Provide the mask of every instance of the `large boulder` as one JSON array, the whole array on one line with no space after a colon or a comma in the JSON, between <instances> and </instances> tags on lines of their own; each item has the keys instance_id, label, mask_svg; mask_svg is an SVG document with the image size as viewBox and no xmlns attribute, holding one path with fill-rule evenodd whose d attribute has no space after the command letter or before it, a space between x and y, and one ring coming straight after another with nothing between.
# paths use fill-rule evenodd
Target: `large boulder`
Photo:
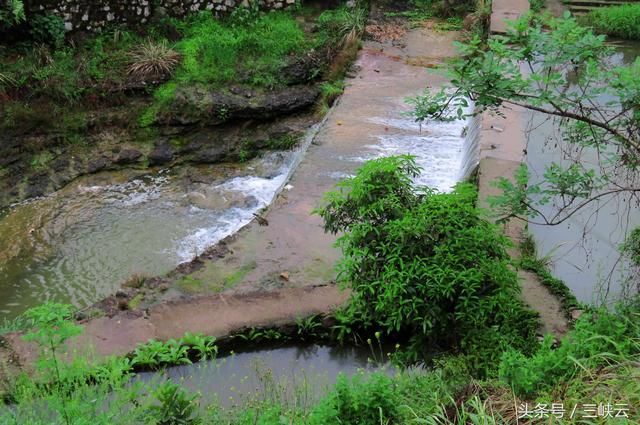
<instances>
[{"instance_id":1,"label":"large boulder","mask_svg":"<svg viewBox=\"0 0 640 425\"><path fill-rule=\"evenodd\" d=\"M218 125L233 119L241 118L262 120L288 114L309 107L314 104L319 94L319 88L315 86L306 86L302 85L261 93L256 93L247 90L225 91L207 91L200 87L186 87L178 89L174 100L168 110L158 115L158 123L165 125Z\"/></svg>"}]
</instances>

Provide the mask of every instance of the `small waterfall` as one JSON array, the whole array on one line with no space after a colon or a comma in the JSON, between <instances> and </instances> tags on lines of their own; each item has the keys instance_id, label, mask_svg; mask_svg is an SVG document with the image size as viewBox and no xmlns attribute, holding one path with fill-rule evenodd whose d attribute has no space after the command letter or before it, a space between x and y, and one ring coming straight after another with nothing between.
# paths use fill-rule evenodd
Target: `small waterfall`
<instances>
[{"instance_id":1,"label":"small waterfall","mask_svg":"<svg viewBox=\"0 0 640 425\"><path fill-rule=\"evenodd\" d=\"M480 144L481 118L479 115L475 115L468 118L466 123L464 147L460 171L458 177L458 181L464 181L472 176L479 164Z\"/></svg>"}]
</instances>

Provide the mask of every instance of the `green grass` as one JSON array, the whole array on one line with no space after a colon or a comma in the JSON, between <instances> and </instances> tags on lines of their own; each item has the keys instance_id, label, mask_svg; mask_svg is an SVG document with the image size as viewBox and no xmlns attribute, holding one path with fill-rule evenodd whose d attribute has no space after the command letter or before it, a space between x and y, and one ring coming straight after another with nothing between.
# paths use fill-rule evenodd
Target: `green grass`
<instances>
[{"instance_id":1,"label":"green grass","mask_svg":"<svg viewBox=\"0 0 640 425\"><path fill-rule=\"evenodd\" d=\"M200 14L184 21L176 22L176 26L183 33L183 39L176 44L176 48L183 56L182 64L177 70L173 80L175 84L182 85L202 84L212 87L220 87L230 82L247 84L260 87L271 87L284 83L280 78L280 72L290 54L299 53L310 47L309 41L305 36L304 31L289 12L276 12L263 15L240 24L232 20L222 22L209 14Z\"/></svg>"},{"instance_id":2,"label":"green grass","mask_svg":"<svg viewBox=\"0 0 640 425\"><path fill-rule=\"evenodd\" d=\"M22 375L8 382L10 406L0 406L0 424L98 424L177 423L194 425L199 423L279 425L283 424L314 425L488 424L515 423L519 408L526 402L531 406L541 403L563 403L569 413L573 406L594 403L629 408L629 420L617 419L612 423L637 424L640 401L640 300L630 300L613 311L598 309L584 314L555 349L548 338L529 356L512 349L504 350L498 365L499 372L478 380L466 356L453 355L439 358L427 369L405 369L393 376L380 372L369 374L361 372L350 378L341 375L327 394L315 400L308 396L314 385L313 379L299 379L293 387L285 387L273 377L272 371L256 366L259 385L241 404L224 407L206 394L191 393L178 383L171 397L163 397L167 385L157 379L146 382L132 380L136 369L144 370L216 356L217 350L213 338L188 334L176 341L152 341L142 345L131 356L108 359L99 363L80 357L72 362L55 362L55 354L46 349L50 336L61 337L61 330L70 327L67 310L63 320L40 321L40 327L30 333L43 348L34 376ZM281 339L281 336L267 337L270 331L253 329L245 339L252 341ZM575 418L544 423L572 424L586 423L579 413ZM23 323L9 328L26 329ZM65 342L64 337L56 349L61 350Z\"/></svg>"},{"instance_id":3,"label":"green grass","mask_svg":"<svg viewBox=\"0 0 640 425\"><path fill-rule=\"evenodd\" d=\"M583 18L581 18L582 23L593 27L595 31L606 34L610 36L627 39L640 40L640 3L598 8L592 11Z\"/></svg>"}]
</instances>

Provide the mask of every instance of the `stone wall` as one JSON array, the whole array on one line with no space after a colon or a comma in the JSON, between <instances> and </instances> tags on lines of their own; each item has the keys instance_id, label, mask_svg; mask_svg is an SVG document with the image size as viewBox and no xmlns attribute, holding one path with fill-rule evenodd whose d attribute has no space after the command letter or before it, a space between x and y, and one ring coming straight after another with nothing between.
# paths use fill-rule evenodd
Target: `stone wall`
<instances>
[{"instance_id":1,"label":"stone wall","mask_svg":"<svg viewBox=\"0 0 640 425\"><path fill-rule=\"evenodd\" d=\"M168 16L181 17L193 12L209 10L218 15L225 14L240 6L248 6L248 0L100 0L26 0L25 7L27 14L44 13L51 13L59 16L64 20L67 31L95 31L109 24L139 25L148 22L154 14L162 9ZM295 3L295 0L259 0L260 7L267 10L284 8Z\"/></svg>"}]
</instances>

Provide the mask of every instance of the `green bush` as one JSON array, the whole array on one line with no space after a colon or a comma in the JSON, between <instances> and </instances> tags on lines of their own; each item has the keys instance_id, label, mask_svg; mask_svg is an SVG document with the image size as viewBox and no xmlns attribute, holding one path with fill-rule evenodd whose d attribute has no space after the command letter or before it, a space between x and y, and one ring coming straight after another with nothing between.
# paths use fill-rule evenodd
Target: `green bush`
<instances>
[{"instance_id":1,"label":"green bush","mask_svg":"<svg viewBox=\"0 0 640 425\"><path fill-rule=\"evenodd\" d=\"M0 31L5 30L25 20L25 16L24 5L22 0L3 0L0 4Z\"/></svg>"},{"instance_id":2,"label":"green bush","mask_svg":"<svg viewBox=\"0 0 640 425\"><path fill-rule=\"evenodd\" d=\"M377 425L381 423L395 423L400 415L399 406L399 395L396 390L393 378L377 372L366 378L362 375L355 375L351 380L340 374L331 394L317 406L311 414L309 423L315 425Z\"/></svg>"},{"instance_id":3,"label":"green bush","mask_svg":"<svg viewBox=\"0 0 640 425\"><path fill-rule=\"evenodd\" d=\"M64 42L65 36L65 32L64 21L58 16L51 14L45 14L41 15L33 15L28 19L29 28L28 32L32 42L36 44L47 44L56 48L61 47Z\"/></svg>"},{"instance_id":4,"label":"green bush","mask_svg":"<svg viewBox=\"0 0 640 425\"><path fill-rule=\"evenodd\" d=\"M340 183L339 190L326 194L324 207L317 211L325 220L325 230L333 233L344 232L337 242L344 256L339 265L339 280L352 291L346 314L347 319L365 328L381 328L387 332L411 335L408 349L414 360L421 360L424 350L437 344L460 348L469 353L475 353L478 370L488 366L500 351L511 345L524 349L532 343L537 323L519 300L519 284L506 250L508 241L493 224L482 218L475 206L477 193L473 185L460 184L450 193L438 193L430 189L413 187L412 179L420 172L411 156L399 156L370 161L357 171L357 175Z\"/></svg>"},{"instance_id":5,"label":"green bush","mask_svg":"<svg viewBox=\"0 0 640 425\"><path fill-rule=\"evenodd\" d=\"M640 266L640 227L636 227L630 232L624 242L620 248L622 254L626 256L632 263L636 267Z\"/></svg>"},{"instance_id":6,"label":"green bush","mask_svg":"<svg viewBox=\"0 0 640 425\"><path fill-rule=\"evenodd\" d=\"M592 11L583 18L583 23L593 27L595 31L616 37L628 39L640 39L640 4L628 4L624 5L598 8Z\"/></svg>"}]
</instances>

